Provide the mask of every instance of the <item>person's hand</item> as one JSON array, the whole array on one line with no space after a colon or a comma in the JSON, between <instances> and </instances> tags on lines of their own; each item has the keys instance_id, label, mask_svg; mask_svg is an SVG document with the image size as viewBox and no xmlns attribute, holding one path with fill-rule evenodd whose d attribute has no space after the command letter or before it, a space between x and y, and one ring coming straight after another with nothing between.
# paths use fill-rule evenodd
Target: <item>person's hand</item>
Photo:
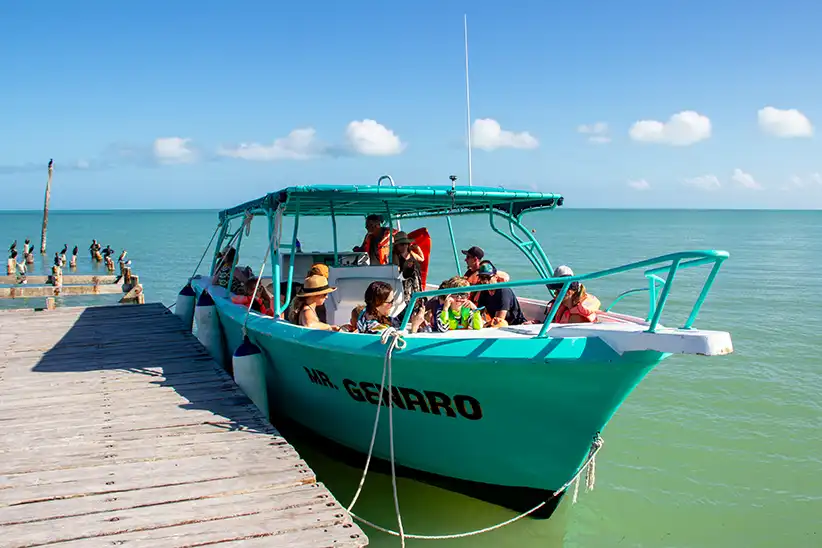
<instances>
[{"instance_id":1,"label":"person's hand","mask_svg":"<svg viewBox=\"0 0 822 548\"><path fill-rule=\"evenodd\" d=\"M454 299L452 295L446 295L445 298L444 305L443 303L444 308L449 308L454 301Z\"/></svg>"},{"instance_id":2,"label":"person's hand","mask_svg":"<svg viewBox=\"0 0 822 548\"><path fill-rule=\"evenodd\" d=\"M462 306L466 306L468 307L472 310L476 310L477 308L476 304L471 301L472 300L466 299L464 305Z\"/></svg>"},{"instance_id":3,"label":"person's hand","mask_svg":"<svg viewBox=\"0 0 822 548\"><path fill-rule=\"evenodd\" d=\"M338 332L340 331L340 327L338 326L332 325L328 327L330 327L330 331L334 332Z\"/></svg>"}]
</instances>

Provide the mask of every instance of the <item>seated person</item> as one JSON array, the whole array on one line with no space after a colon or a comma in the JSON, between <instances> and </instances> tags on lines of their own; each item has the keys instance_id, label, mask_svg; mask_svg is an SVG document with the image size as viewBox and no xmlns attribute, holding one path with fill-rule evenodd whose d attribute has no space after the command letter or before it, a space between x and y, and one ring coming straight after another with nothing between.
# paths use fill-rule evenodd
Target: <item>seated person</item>
<instances>
[{"instance_id":1,"label":"seated person","mask_svg":"<svg viewBox=\"0 0 822 548\"><path fill-rule=\"evenodd\" d=\"M288 282L284 281L280 283L280 306L283 308L287 301ZM289 298L291 303L293 303L296 296L302 289L302 285L296 282L291 284L291 292ZM286 308L280 313L279 318L283 319L288 309ZM269 292L273 293L273 281L268 283Z\"/></svg>"},{"instance_id":2,"label":"seated person","mask_svg":"<svg viewBox=\"0 0 822 548\"><path fill-rule=\"evenodd\" d=\"M357 332L357 322L361 313L365 309L365 305L359 305L352 309L349 325L347 324L340 326L340 332Z\"/></svg>"},{"instance_id":3,"label":"seated person","mask_svg":"<svg viewBox=\"0 0 822 548\"><path fill-rule=\"evenodd\" d=\"M306 275L306 278L316 275L322 276L327 279L329 276L329 268L327 265L320 263L315 263L311 267ZM316 312L321 322L327 322L326 309L324 304L321 304L316 307Z\"/></svg>"},{"instance_id":4,"label":"seated person","mask_svg":"<svg viewBox=\"0 0 822 548\"><path fill-rule=\"evenodd\" d=\"M584 284L574 280L570 285L554 317L553 322L562 324L575 323L591 323L596 322L601 303L594 295L587 293ZM567 265L560 265L554 270L553 278L573 276L573 271ZM555 297L561 289L563 284L548 284L548 289L554 292ZM555 300L552 300L547 307L549 312Z\"/></svg>"},{"instance_id":5,"label":"seated person","mask_svg":"<svg viewBox=\"0 0 822 548\"><path fill-rule=\"evenodd\" d=\"M245 284L247 280L253 277L253 272L248 266L235 268L231 277L231 270L236 257L236 251L234 247L229 247L218 255L219 259L218 266L212 279L212 284L218 286L229 288L229 278L231 279L230 288L230 292L241 296L245 290Z\"/></svg>"},{"instance_id":6,"label":"seated person","mask_svg":"<svg viewBox=\"0 0 822 548\"><path fill-rule=\"evenodd\" d=\"M430 323L433 332L446 332L450 330L469 329L480 330L483 326L483 319L481 311L469 300L467 293L455 293L439 297L436 301L437 305L433 312ZM456 276L444 281L438 289L446 289L466 287L470 284L464 277Z\"/></svg>"},{"instance_id":7,"label":"seated person","mask_svg":"<svg viewBox=\"0 0 822 548\"><path fill-rule=\"evenodd\" d=\"M421 264L425 259L424 255L420 247L409 238L405 232L401 231L396 233L394 238L393 259L393 264L398 265L399 271L403 277L403 295L405 304L409 302L413 293L423 291L422 283ZM425 306L427 299L421 298L416 301L414 307L414 313L418 312L421 307Z\"/></svg>"},{"instance_id":8,"label":"seated person","mask_svg":"<svg viewBox=\"0 0 822 548\"><path fill-rule=\"evenodd\" d=\"M316 310L317 306L322 305L327 298L328 294L336 290L336 287L329 287L327 278L317 275L306 278L302 289L295 297L289 310L289 314L288 321L294 324L313 329L317 329L331 331L339 331L339 327L326 324L319 319Z\"/></svg>"},{"instance_id":9,"label":"seated person","mask_svg":"<svg viewBox=\"0 0 822 548\"><path fill-rule=\"evenodd\" d=\"M467 269L464 275L470 285L479 285L479 280L478 272L480 264L491 263L487 260L483 260L484 256L484 250L477 246L473 246L468 249L462 251L465 257L464 259L466 263ZM497 271L497 276L500 281L505 282L509 280L510 276L505 272L501 271ZM474 292L470 294L469 299L476 305L480 292Z\"/></svg>"},{"instance_id":10,"label":"seated person","mask_svg":"<svg viewBox=\"0 0 822 548\"><path fill-rule=\"evenodd\" d=\"M402 316L390 317L391 308L394 302L394 291L390 284L380 281L374 281L367 288L364 296L365 306L357 321L357 333L378 334L390 326L398 330L402 322ZM424 308L420 307L416 314L412 316L409 323L411 333L416 333L424 319Z\"/></svg>"},{"instance_id":11,"label":"seated person","mask_svg":"<svg viewBox=\"0 0 822 548\"><path fill-rule=\"evenodd\" d=\"M257 289L257 283L257 278L251 278L246 281L243 294L232 296L231 302L247 307L251 302L251 309L261 314L274 317L274 309L271 296L266 287L261 284ZM257 290L256 295L252 302L252 295L254 295L255 287Z\"/></svg>"},{"instance_id":12,"label":"seated person","mask_svg":"<svg viewBox=\"0 0 822 548\"><path fill-rule=\"evenodd\" d=\"M478 301L478 308L484 307L487 314L491 319L486 327L498 327L506 325L521 325L530 323L523 314L518 300L513 290L508 287L494 290L486 290L481 292ZM479 267L478 271L479 283L484 284L500 283L501 281L497 276L497 270L491 262L483 262Z\"/></svg>"},{"instance_id":13,"label":"seated person","mask_svg":"<svg viewBox=\"0 0 822 548\"><path fill-rule=\"evenodd\" d=\"M367 217L365 225L367 233L361 246L355 246L352 251L359 252L364 252L368 253L370 265L374 265L389 264L389 255L390 237L391 233L396 234L396 230L391 229L382 226L383 218L381 215L372 214Z\"/></svg>"}]
</instances>

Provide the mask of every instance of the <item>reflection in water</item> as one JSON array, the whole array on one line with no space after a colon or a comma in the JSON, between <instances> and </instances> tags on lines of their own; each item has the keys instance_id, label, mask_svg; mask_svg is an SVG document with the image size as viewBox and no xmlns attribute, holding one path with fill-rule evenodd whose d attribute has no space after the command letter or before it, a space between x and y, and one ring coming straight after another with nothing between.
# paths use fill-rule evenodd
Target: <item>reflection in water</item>
<instances>
[{"instance_id":1,"label":"reflection in water","mask_svg":"<svg viewBox=\"0 0 822 548\"><path fill-rule=\"evenodd\" d=\"M405 533L431 535L460 533L484 528L509 519L516 514L512 511L454 492L403 477L398 477L397 484ZM426 546L430 548L481 547L562 548L571 497L567 495L549 520L526 518L495 531L467 538L446 540L406 540L406 547ZM334 458L317 439L290 425L277 425L281 432L298 451L323 483L330 489L341 504L348 506L355 492L362 474L362 467L357 468ZM355 513L376 524L397 531L397 522L394 508L390 475L369 471L365 485L354 509ZM398 538L375 530L361 523L359 524L370 539L369 547L395 547L401 545Z\"/></svg>"}]
</instances>

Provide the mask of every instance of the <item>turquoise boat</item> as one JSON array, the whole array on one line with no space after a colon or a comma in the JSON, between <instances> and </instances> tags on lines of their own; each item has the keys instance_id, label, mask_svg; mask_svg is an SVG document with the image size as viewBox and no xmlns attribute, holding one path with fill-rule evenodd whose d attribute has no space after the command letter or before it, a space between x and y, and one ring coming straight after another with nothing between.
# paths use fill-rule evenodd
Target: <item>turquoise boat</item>
<instances>
[{"instance_id":1,"label":"turquoise boat","mask_svg":"<svg viewBox=\"0 0 822 548\"><path fill-rule=\"evenodd\" d=\"M550 500L534 517L548 517L564 488L586 463L600 434L623 401L653 367L672 354L724 355L733 352L730 333L692 327L727 253L722 251L683 251L581 275L552 279L552 263L523 221L524 215L550 211L563 205L563 197L553 193L458 186L405 187L379 183L367 186L291 186L219 213L216 249L234 245L240 256L245 226L255 217L267 218L271 280L301 282L311 264L319 262L329 265L329 284L338 288L325 303L328 324L348 324L352 309L363 301L364 290L373 280L384 280L395 288L395 310L407 309L402 328L408 324L412 303L419 298L486 289L540 287L550 300L547 284L559 284L558 303L573 282L585 282L633 270L647 281L648 315L643 318L603 310L594 324L560 324L552 321L557 311L545 301L520 298L524 314L535 324L437 333L402 334L405 346L392 351L390 391L383 381L387 347L378 335L312 330L254 312L232 302L226 288L212 285L210 276L195 276L189 283L201 300L208 294L216 305L223 363L228 363L245 336L261 350L266 366L255 391L265 393L271 416L284 418L358 456L361 466L370 450L381 385L384 391L382 403L392 406L394 461L401 471L521 511ZM342 216L364 217L375 212L383 215L387 226L396 227L404 219L446 217L458 275L461 263L451 223L453 215L486 216L494 232L518 249L537 272L534 279L447 290L427 289L412 296L410 304L401 302L402 282L397 266L368 264L367 254L337 249L337 219ZM662 314L678 270L705 265L710 270L685 323L677 327L662 325ZM301 217L325 216L331 220L327 252L302 252L297 248ZM388 410L381 412L372 456L385 462L391 459ZM293 217L293 231L282 235L282 218ZM271 284L275 302L280 303L280 283Z\"/></svg>"}]
</instances>

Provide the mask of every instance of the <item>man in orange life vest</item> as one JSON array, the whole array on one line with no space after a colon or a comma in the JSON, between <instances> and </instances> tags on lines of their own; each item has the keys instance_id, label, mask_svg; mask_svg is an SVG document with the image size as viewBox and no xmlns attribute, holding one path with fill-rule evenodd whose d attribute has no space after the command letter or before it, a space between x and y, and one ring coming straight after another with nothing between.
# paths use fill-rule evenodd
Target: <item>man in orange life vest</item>
<instances>
[{"instance_id":1,"label":"man in orange life vest","mask_svg":"<svg viewBox=\"0 0 822 548\"><path fill-rule=\"evenodd\" d=\"M371 265L389 264L389 249L391 233L396 234L397 230L391 229L382 226L383 218L381 215L372 214L367 217L365 226L367 233L361 246L355 246L352 251L359 252L367 252L369 256L369 261Z\"/></svg>"}]
</instances>

